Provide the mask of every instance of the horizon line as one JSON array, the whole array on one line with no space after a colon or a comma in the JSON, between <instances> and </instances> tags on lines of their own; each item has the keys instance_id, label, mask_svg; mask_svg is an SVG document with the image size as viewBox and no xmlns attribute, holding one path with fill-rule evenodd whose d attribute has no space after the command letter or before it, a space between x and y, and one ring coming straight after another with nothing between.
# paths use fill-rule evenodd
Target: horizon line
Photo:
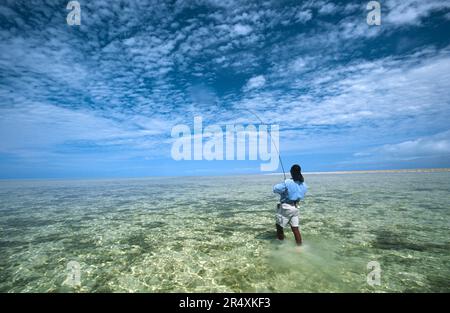
<instances>
[{"instance_id":1,"label":"horizon line","mask_svg":"<svg viewBox=\"0 0 450 313\"><path fill-rule=\"evenodd\" d=\"M26 180L30 181L41 180L108 180L129 180L136 179L159 178L184 177L215 177L238 176L262 175L267 176L284 175L283 171L274 173L248 173L236 174L214 175L178 175L180 176L171 175L138 176L126 176L118 177L120 176L100 177L57 177L35 178L0 178L0 181L17 181ZM382 173L427 173L450 172L450 168L415 168L413 169L392 169L370 170L353 170L331 171L321 171L301 172L305 175L309 175L346 174L359 174Z\"/></svg>"}]
</instances>

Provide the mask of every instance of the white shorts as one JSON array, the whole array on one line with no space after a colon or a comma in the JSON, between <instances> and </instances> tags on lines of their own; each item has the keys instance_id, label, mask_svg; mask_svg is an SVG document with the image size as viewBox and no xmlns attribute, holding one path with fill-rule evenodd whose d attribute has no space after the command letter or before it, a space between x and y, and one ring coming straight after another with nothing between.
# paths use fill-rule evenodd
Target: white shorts
<instances>
[{"instance_id":1,"label":"white shorts","mask_svg":"<svg viewBox=\"0 0 450 313\"><path fill-rule=\"evenodd\" d=\"M276 224L284 228L288 226L289 225L292 227L299 227L299 210L294 206L284 203L282 205L278 204L277 207L276 220Z\"/></svg>"}]
</instances>

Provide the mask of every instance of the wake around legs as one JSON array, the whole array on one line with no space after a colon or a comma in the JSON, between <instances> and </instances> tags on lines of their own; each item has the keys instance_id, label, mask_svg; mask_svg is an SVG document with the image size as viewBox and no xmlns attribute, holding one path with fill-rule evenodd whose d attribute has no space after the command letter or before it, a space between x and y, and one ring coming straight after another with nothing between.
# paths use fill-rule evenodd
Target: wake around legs
<instances>
[{"instance_id":1,"label":"wake around legs","mask_svg":"<svg viewBox=\"0 0 450 313\"><path fill-rule=\"evenodd\" d=\"M302 239L301 234L299 230L299 227L295 227L291 226L291 229L294 235L295 240L297 245L300 246L302 243ZM284 240L284 228L277 224L276 223L277 235L278 240Z\"/></svg>"}]
</instances>

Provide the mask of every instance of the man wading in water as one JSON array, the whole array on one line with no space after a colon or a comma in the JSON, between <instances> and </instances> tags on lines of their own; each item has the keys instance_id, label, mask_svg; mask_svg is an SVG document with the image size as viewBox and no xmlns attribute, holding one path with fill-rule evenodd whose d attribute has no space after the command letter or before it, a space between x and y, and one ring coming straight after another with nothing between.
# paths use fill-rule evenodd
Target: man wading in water
<instances>
[{"instance_id":1,"label":"man wading in water","mask_svg":"<svg viewBox=\"0 0 450 313\"><path fill-rule=\"evenodd\" d=\"M277 238L280 240L284 240L284 233L283 229L289 225L290 225L295 238L295 240L298 246L302 245L302 240L299 228L299 214L298 205L300 200L303 200L307 190L307 186L304 182L304 179L301 173L301 167L296 164L291 167L290 172L293 179L287 179L282 183L277 184L273 188L274 193L280 194L280 202L277 206L276 220Z\"/></svg>"}]
</instances>

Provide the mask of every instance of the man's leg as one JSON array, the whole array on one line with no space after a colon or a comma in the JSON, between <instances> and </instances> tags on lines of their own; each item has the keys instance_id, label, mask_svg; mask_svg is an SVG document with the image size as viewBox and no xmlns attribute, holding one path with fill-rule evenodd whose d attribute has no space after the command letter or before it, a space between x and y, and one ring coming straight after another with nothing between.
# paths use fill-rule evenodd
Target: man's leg
<instances>
[{"instance_id":1,"label":"man's leg","mask_svg":"<svg viewBox=\"0 0 450 313\"><path fill-rule=\"evenodd\" d=\"M301 245L302 243L302 239L301 234L299 230L299 227L291 227L291 229L294 235L296 243L298 244L296 245Z\"/></svg>"},{"instance_id":2,"label":"man's leg","mask_svg":"<svg viewBox=\"0 0 450 313\"><path fill-rule=\"evenodd\" d=\"M280 225L276 224L277 234L277 238L280 240L284 240L284 233L283 229Z\"/></svg>"}]
</instances>

